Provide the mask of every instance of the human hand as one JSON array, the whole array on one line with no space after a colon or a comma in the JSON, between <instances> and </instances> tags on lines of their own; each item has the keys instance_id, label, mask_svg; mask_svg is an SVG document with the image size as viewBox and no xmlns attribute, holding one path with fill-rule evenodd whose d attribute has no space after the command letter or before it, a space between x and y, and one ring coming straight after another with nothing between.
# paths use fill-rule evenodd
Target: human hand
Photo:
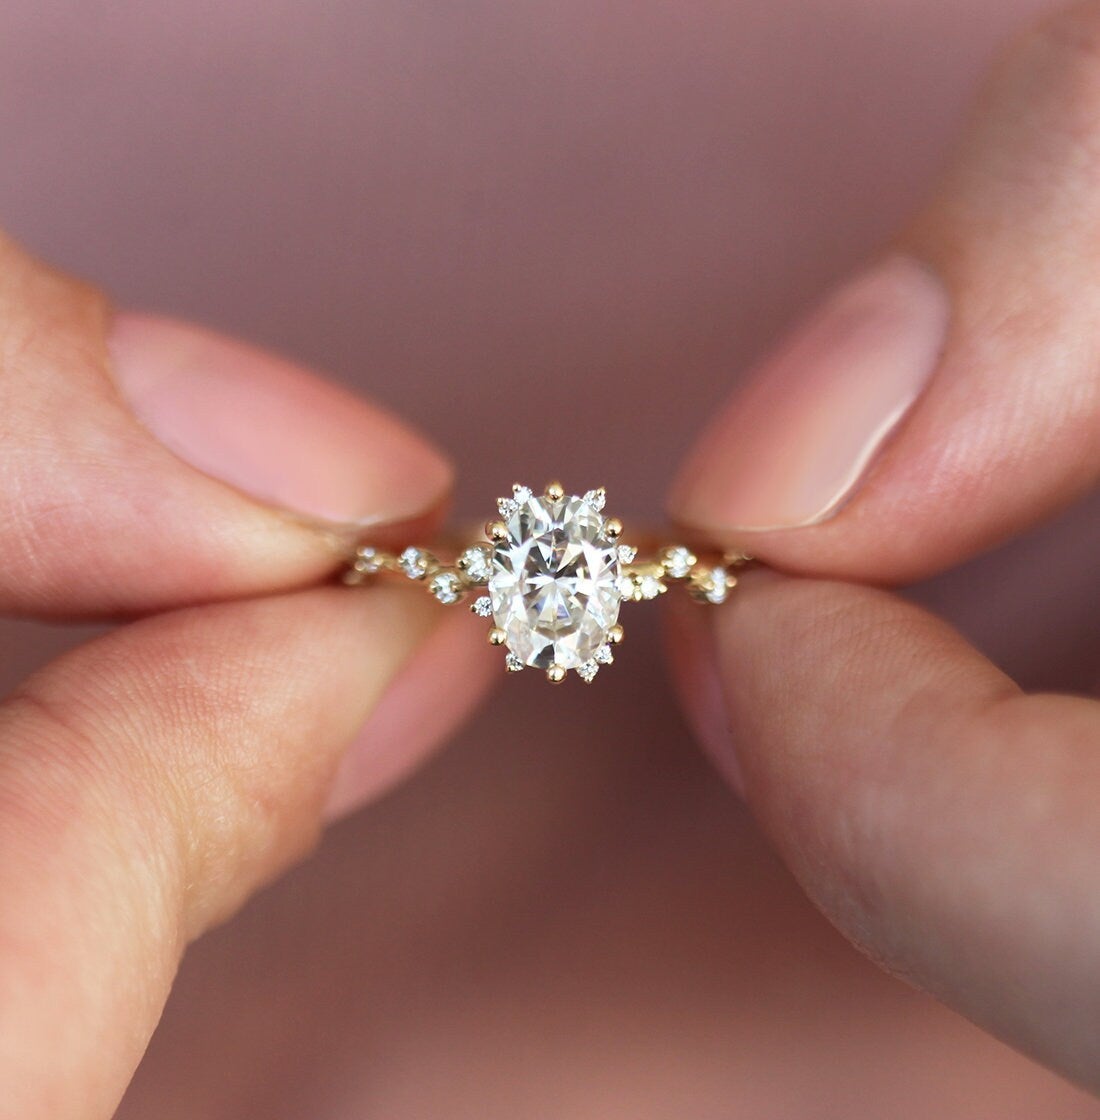
<instances>
[{"instance_id":1,"label":"human hand","mask_svg":"<svg viewBox=\"0 0 1100 1120\"><path fill-rule=\"evenodd\" d=\"M927 204L893 241L883 261L824 305L717 420L683 470L670 505L687 523L788 573L749 575L708 636L688 611L674 619L681 689L704 737L809 896L855 944L893 973L926 988L994 1033L1095 1090L1100 1080L1100 704L1068 695L1027 695L945 624L872 584L898 584L932 575L1033 526L1094 487L1100 470L1100 283L1097 278L1100 189L1100 4L1091 1L1048 19L1014 43L995 68L956 157Z\"/></svg>"},{"instance_id":2,"label":"human hand","mask_svg":"<svg viewBox=\"0 0 1100 1120\"><path fill-rule=\"evenodd\" d=\"M248 594L261 594L267 589L265 581L270 581L272 586L296 586L298 581L305 582L327 569L332 555L325 549L325 559L309 564L302 563L299 567L290 572L283 571L281 575L277 571L273 577L271 570L271 564L282 566L291 556L290 565L294 566L293 553L287 553L287 539L301 540L298 536L290 533L285 524L279 519L279 532L286 535L270 541L270 548L256 548L237 563L225 561L221 563L221 569L231 575L235 574L236 586L230 586L234 582L226 579L224 583L212 584L217 572L212 572L209 577L212 582L211 591L205 592L193 587L193 575L194 565L191 557L195 554L185 553L184 558L177 567L171 567L169 572L174 573L176 598L164 594L164 590L159 591L160 601L151 600L133 607L127 607L125 603L113 603L106 608L113 613L134 609L144 612L171 606L178 602L190 602L203 598L208 594L226 597L239 593L237 587L244 587ZM29 1043L26 1047L26 1052L37 1059L37 1072L39 1079L36 1086L39 1091L47 1090L55 1094L66 1090L65 1079L74 1068L79 1076L74 1084L75 1090L86 1093L83 1103L90 1109L97 1109L99 1114L103 1114L104 1108L103 1102L109 1098L103 1086L109 1086L113 1078L119 1077L131 1055L135 1054L140 1048L143 1037L142 1032L155 1016L155 1009L159 998L155 995L162 980L162 974L155 969L151 969L154 981L147 990L150 994L148 1006L140 1002L133 1020L135 1037L127 1037L121 1059L118 1052L112 1049L111 1035L106 1033L100 1038L93 1038L89 1032L85 1034L87 1049L95 1048L95 1068L85 1064L87 1060L87 1050L76 1049L81 1060L77 1065L65 1067L64 1060L68 1054L71 1058L71 1051L67 1049L61 1052L61 1062L56 1062L54 1051L45 1052L39 1048L32 1055ZM780 536L777 541L761 543L756 550L761 554L770 556L777 564L781 564L790 569L798 566L799 559L805 554L809 555L810 541L823 542L827 540L825 532L830 526L825 525L809 530L798 530ZM66 1018L75 1009L70 996L58 1006L57 1019L33 1023L37 1033L32 1037L41 1038L43 1030L49 1029L54 1032L50 1035L51 1047L56 1045L54 1035L70 1047L83 1041L79 1037L70 1039L68 1032L60 1032L55 1029L59 1023L68 1023L75 1034L79 1035L81 1031L88 1032L96 1026L78 1017ZM864 573L855 570L854 557L861 555L861 547L857 543L850 546L847 562L848 570L837 567L837 572L846 576L886 580L892 578L901 579L909 577L903 572L892 576L886 574L876 577L869 577ZM834 525L844 526L844 533L848 534L848 539L852 540L854 520L849 519L849 513L855 509L870 496L871 488L866 488L859 497L853 499L851 508L835 520ZM14 1024L6 1030L7 1037L30 1038L31 1034L24 1031L22 1023L16 1020L14 1012L26 1006L25 1001L17 1005L13 1004L4 1006L11 1016L9 1022ZM127 570L120 572L118 567L110 567L107 572L111 579L103 579L103 583L108 584L114 581L127 586L132 578ZM758 791L766 785L766 773L765 778L757 780L750 778L751 797L754 805L761 806L764 794ZM777 649L777 669L781 669L792 653L785 642L781 648L777 644L769 643L766 648L773 651ZM24 611L35 610L42 614L48 608L41 595L37 604L24 602L13 605ZM353 470L340 469L339 476L344 479L357 479L358 473L366 470L366 464L356 462ZM807 564L803 570L812 573L819 571L832 571L826 567L827 556L812 564ZM150 545L145 533L133 532L131 539L140 536L140 541L132 547L141 547L148 558ZM747 741L742 748L745 754L746 772L751 764L750 754L755 753L760 748ZM791 550L795 555L784 557L778 550L783 544L785 538L799 543ZM747 580L745 606L750 609L756 592ZM192 547L191 542L182 539L182 532L179 537L170 536L169 540L178 548L183 546ZM949 558L942 556L938 558L932 557L933 562L927 566L928 571L949 562ZM171 559L174 549L166 548L157 554L157 559L161 562ZM105 958L109 964L122 960L124 956L112 947L110 958ZM67 946L70 955L80 947L88 948L89 937L85 933L80 946ZM231 526L217 536L228 539L231 544L236 535ZM93 1093L89 1094L87 1078L93 1073L103 1080L93 1083ZM450 679L437 674L432 674L431 679L434 687ZM208 511L202 510L203 516L197 518L190 527L205 525ZM80 876L85 873L85 864L79 864L79 870L74 871L74 878L80 886ZM114 1022L117 1029L125 1025L128 1032L131 1029L129 1023L120 1016ZM99 609L94 605L79 605L80 613L89 613ZM876 468L876 478L881 476L881 471L889 460L885 455ZM64 963L67 957L61 957L61 966L68 974L70 979L76 974L72 968L68 968ZM172 518L165 517L162 532L170 532L172 528ZM170 962L174 959L174 947L169 947L165 952L165 961ZM476 657L481 648L480 639L470 649L470 655ZM331 648L319 641L311 643L312 649L323 648L327 653ZM58 988L51 991L40 990L40 994L50 999L54 998ZM12 990L8 981L12 972L9 968L4 980L5 991ZM66 583L70 588L76 585L71 571L66 578ZM391 756L397 769L406 756ZM104 549L107 561L113 565L118 559ZM499 663L494 659L490 668L491 673L499 673ZM74 902L79 905L83 903L83 892L78 890ZM240 534L246 541L253 529L246 527ZM326 624L319 620L316 625L317 633L324 632ZM65 1114L60 1110L67 1101L59 1105L57 1111L48 1112L52 1116ZM117 586L110 591L113 598L118 598L120 594ZM139 955L130 954L129 960L140 961L145 959ZM70 608L61 606L52 609L54 613L60 613ZM262 578L257 578L255 573L264 570L261 565L268 569ZM875 542L877 549L881 551L883 544L881 537ZM84 1005L95 1010L99 1005L94 1001ZM21 1118L34 1113L25 1109L19 1113ZM735 627L748 624L731 620L730 626ZM333 688L331 694L326 690L321 690L327 699L337 691ZM202 565L208 573L215 566L211 563ZM237 509L255 509L249 503L245 503ZM972 549L982 546L980 542L972 542L968 547ZM777 797L783 794L782 790L772 791L770 796ZM135 908L134 912L138 918L142 917L142 908ZM7 1085L12 1083L12 1079L4 1076L1 1082ZM89 508L89 520L94 513L97 517L103 515ZM130 492L126 487L118 487L119 491L124 495ZM285 749L296 752L297 748L292 744L288 744ZM424 603L421 595L421 605L430 610L433 605ZM214 490L218 493L224 495L225 491L215 485ZM400 744L392 744L387 741L380 745L396 747ZM26 1102L7 1103L13 1108ZM929 518L923 524L924 531L928 531ZM294 624L299 626L298 614L294 614ZM797 794L799 788L795 784L790 791ZM824 549L824 544L814 544L813 548ZM768 759L764 762L780 763L778 759ZM302 600L312 602L310 595L305 595ZM418 608L411 603L407 609L414 611ZM771 712L764 712L764 718L771 718ZM890 531L894 533L894 526L887 521ZM162 572L157 578L166 579L166 573ZM331 649L339 648L339 642L334 642ZM787 774L780 772L783 781L787 780ZM347 607L346 599L341 599L341 605ZM766 747L767 743L760 739L760 745ZM41 547L44 543L44 539L36 543ZM171 966L162 962L162 969ZM732 612L736 619L737 613L736 607ZM95 957L95 952L89 952L89 957ZM60 1099L55 1097L51 1103L56 1103ZM809 775L795 775L795 777L809 777ZM421 533L413 534L420 540ZM797 676L792 676L791 681L797 681ZM465 619L460 620L455 618L456 625ZM795 666L790 666L791 672L795 672ZM181 1072L178 1076L185 1077L186 1073ZM21 581L20 586L30 586ZM250 574L252 578L248 579L243 577ZM10 873L5 870L4 874L10 877ZM299 544L295 548L301 549L303 545ZM74 850L79 850L79 846L74 845ZM379 510L380 517L386 515ZM129 555L133 555L132 551L126 550ZM308 556L313 554L307 548ZM350 669L346 675L352 676ZM831 749L837 750L835 743ZM773 835L778 834L773 827ZM5 845L8 843L5 832ZM262 523L270 525L269 520ZM40 957L46 950L41 950ZM972 513L968 509L967 516ZM849 743L845 749L851 748ZM759 811L764 815L762 807ZM934 881L934 877L930 877L930 881ZM148 626L149 622L141 625ZM329 664L328 669L334 668ZM807 881L806 875L802 880ZM115 533L119 532L116 526ZM811 707L810 714L814 713Z\"/></svg>"},{"instance_id":3,"label":"human hand","mask_svg":"<svg viewBox=\"0 0 1100 1120\"><path fill-rule=\"evenodd\" d=\"M460 718L498 668L470 616L440 618L425 597L401 588L306 588L330 573L364 524L378 537L431 530L450 486L450 468L440 455L393 418L283 361L180 324L109 313L101 296L0 243L0 610L29 616L135 619L62 658L27 680L0 708L0 1115L17 1120L105 1117L112 1113L155 1025L184 946L307 850L324 821L379 794Z\"/></svg>"}]
</instances>

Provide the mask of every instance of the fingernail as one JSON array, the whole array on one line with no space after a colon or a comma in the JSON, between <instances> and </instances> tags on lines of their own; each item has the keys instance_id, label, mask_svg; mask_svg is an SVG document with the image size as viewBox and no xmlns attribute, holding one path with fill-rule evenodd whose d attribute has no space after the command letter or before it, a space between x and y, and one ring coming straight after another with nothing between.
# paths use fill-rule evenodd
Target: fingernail
<instances>
[{"instance_id":1,"label":"fingernail","mask_svg":"<svg viewBox=\"0 0 1100 1120\"><path fill-rule=\"evenodd\" d=\"M193 326L153 316L120 313L114 321L109 342L116 382L137 417L164 445L189 464L263 502L322 521L366 524L404 519L427 510L444 496L450 484L450 466L427 442L390 415L316 375L268 353Z\"/></svg>"},{"instance_id":2,"label":"fingernail","mask_svg":"<svg viewBox=\"0 0 1100 1120\"><path fill-rule=\"evenodd\" d=\"M472 713L491 684L501 679L499 651L489 647L484 639L484 626L466 610L438 622L436 626L392 681L364 727L346 751L334 777L324 811L325 822L336 821L381 794L407 775L424 757Z\"/></svg>"},{"instance_id":3,"label":"fingernail","mask_svg":"<svg viewBox=\"0 0 1100 1120\"><path fill-rule=\"evenodd\" d=\"M672 679L686 719L696 738L712 757L735 792L744 800L744 778L738 759L722 690L717 647L709 614L681 598L667 604L664 611L665 632L669 655L668 662Z\"/></svg>"},{"instance_id":4,"label":"fingernail","mask_svg":"<svg viewBox=\"0 0 1100 1120\"><path fill-rule=\"evenodd\" d=\"M853 496L876 454L922 392L935 367L947 329L949 306L946 290L929 269L910 258L895 255L853 279L824 301L760 368L705 433L673 488L672 511L677 520L706 529L763 530L809 526L833 515Z\"/></svg>"}]
</instances>

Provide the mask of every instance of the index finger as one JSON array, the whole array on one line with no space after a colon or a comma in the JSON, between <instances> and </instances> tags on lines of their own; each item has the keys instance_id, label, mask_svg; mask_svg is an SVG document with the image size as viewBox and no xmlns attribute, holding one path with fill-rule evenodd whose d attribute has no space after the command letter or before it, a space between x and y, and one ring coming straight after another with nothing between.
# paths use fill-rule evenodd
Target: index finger
<instances>
[{"instance_id":1,"label":"index finger","mask_svg":"<svg viewBox=\"0 0 1100 1120\"><path fill-rule=\"evenodd\" d=\"M1100 2L1092 0L1050 17L1012 44L990 77L973 122L928 203L892 240L890 254L833 294L777 351L712 424L684 465L669 505L673 517L788 572L902 584L943 570L1027 529L1089 491L1100 478L1100 287L1097 264L1100 195Z\"/></svg>"},{"instance_id":2,"label":"index finger","mask_svg":"<svg viewBox=\"0 0 1100 1120\"><path fill-rule=\"evenodd\" d=\"M45 616L124 615L303 586L328 575L367 525L373 537L425 531L436 520L450 484L451 468L437 450L395 418L293 363L196 327L156 317L112 314L101 294L40 264L0 236L0 611Z\"/></svg>"},{"instance_id":3,"label":"index finger","mask_svg":"<svg viewBox=\"0 0 1100 1120\"><path fill-rule=\"evenodd\" d=\"M30 679L0 706L0 1116L14 1120L100 1120L112 1114L157 1021L185 945L309 850L323 822L373 798L409 769L476 703L499 671L469 612L443 619L428 597L400 587L323 588L162 613L125 626L63 656Z\"/></svg>"},{"instance_id":4,"label":"index finger","mask_svg":"<svg viewBox=\"0 0 1100 1120\"><path fill-rule=\"evenodd\" d=\"M715 623L717 667L728 716L728 732L717 748L719 761L736 774L751 808L810 897L855 944L890 971L927 989L992 1032L1096 1090L1100 1082L1100 812L1100 704L1072 696L1027 695L942 621L886 592L849 585L751 572Z\"/></svg>"}]
</instances>

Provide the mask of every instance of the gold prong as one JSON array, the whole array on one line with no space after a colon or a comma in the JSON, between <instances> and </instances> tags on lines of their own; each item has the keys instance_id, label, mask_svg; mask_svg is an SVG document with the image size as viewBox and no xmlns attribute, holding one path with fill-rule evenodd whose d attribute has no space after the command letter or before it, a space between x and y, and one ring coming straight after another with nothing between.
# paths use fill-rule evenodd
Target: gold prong
<instances>
[{"instance_id":1,"label":"gold prong","mask_svg":"<svg viewBox=\"0 0 1100 1120\"><path fill-rule=\"evenodd\" d=\"M619 644L623 641L624 633L623 627L619 624L615 624L608 630L607 639L609 643L615 645Z\"/></svg>"},{"instance_id":2,"label":"gold prong","mask_svg":"<svg viewBox=\"0 0 1100 1120\"><path fill-rule=\"evenodd\" d=\"M492 520L487 523L485 527L485 531L488 538L495 543L499 543L508 538L508 530L507 526L503 521L497 520Z\"/></svg>"},{"instance_id":3,"label":"gold prong","mask_svg":"<svg viewBox=\"0 0 1100 1120\"><path fill-rule=\"evenodd\" d=\"M618 518L610 517L605 520L603 528L606 535L610 540L615 541L622 535L623 529L623 524Z\"/></svg>"},{"instance_id":4,"label":"gold prong","mask_svg":"<svg viewBox=\"0 0 1100 1120\"><path fill-rule=\"evenodd\" d=\"M489 630L488 635L488 641L490 645L497 646L504 644L507 635L505 631L499 628L495 627Z\"/></svg>"},{"instance_id":5,"label":"gold prong","mask_svg":"<svg viewBox=\"0 0 1100 1120\"><path fill-rule=\"evenodd\" d=\"M550 682L555 684L563 682L566 676L566 670L555 664L549 667L546 671L547 678Z\"/></svg>"},{"instance_id":6,"label":"gold prong","mask_svg":"<svg viewBox=\"0 0 1100 1120\"><path fill-rule=\"evenodd\" d=\"M545 489L545 497L551 501L560 501L564 496L564 489L561 483L555 480L548 483Z\"/></svg>"}]
</instances>

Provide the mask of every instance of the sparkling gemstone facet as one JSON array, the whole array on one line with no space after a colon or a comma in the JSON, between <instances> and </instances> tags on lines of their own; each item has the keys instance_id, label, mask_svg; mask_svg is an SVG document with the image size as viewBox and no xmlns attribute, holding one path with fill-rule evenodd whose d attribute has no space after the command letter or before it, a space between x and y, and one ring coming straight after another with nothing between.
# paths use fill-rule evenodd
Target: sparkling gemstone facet
<instances>
[{"instance_id":1,"label":"sparkling gemstone facet","mask_svg":"<svg viewBox=\"0 0 1100 1120\"><path fill-rule=\"evenodd\" d=\"M621 600L617 546L604 532L604 519L589 501L571 495L557 501L533 496L519 503L507 521L508 537L493 549L493 570L488 587L496 626L505 632L507 646L523 664L545 669L553 665L572 670L590 662L607 640L608 630L617 620Z\"/></svg>"}]
</instances>

